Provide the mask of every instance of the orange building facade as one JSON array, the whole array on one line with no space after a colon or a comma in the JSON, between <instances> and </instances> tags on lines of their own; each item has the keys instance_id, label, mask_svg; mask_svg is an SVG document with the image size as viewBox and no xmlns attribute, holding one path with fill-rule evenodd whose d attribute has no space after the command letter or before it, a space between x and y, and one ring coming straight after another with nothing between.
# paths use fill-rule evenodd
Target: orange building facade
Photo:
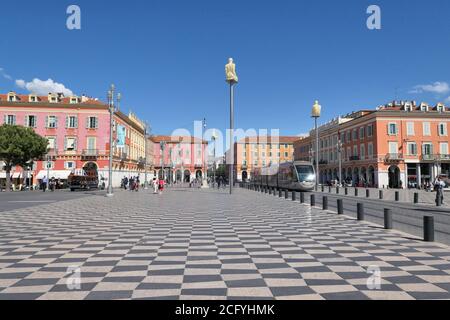
<instances>
[{"instance_id":1,"label":"orange building facade","mask_svg":"<svg viewBox=\"0 0 450 320\"><path fill-rule=\"evenodd\" d=\"M392 188L423 187L425 183L432 182L437 175L450 176L450 160L448 128L450 120L450 110L442 104L431 106L425 103L418 105L414 102L398 101L377 108L377 110L364 110L336 119L319 128L319 148L320 170L319 177L320 183L326 184L334 180L339 180L339 168L341 168L341 178L354 185L383 188ZM315 148L315 132L311 131L310 137L296 143L295 159L308 160L314 162Z\"/></svg>"},{"instance_id":2,"label":"orange building facade","mask_svg":"<svg viewBox=\"0 0 450 320\"><path fill-rule=\"evenodd\" d=\"M234 149L235 177L238 181L246 181L250 179L254 169L261 168L276 164L293 161L294 159L294 143L302 137L288 136L273 137L263 136L257 137L250 137L242 139L235 144Z\"/></svg>"}]
</instances>

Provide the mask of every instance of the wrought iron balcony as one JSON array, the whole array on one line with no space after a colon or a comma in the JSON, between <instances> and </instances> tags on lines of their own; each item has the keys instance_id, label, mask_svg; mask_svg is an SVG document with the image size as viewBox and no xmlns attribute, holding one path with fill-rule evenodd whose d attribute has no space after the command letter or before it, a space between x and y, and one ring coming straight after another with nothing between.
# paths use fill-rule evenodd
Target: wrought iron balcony
<instances>
[{"instance_id":1,"label":"wrought iron balcony","mask_svg":"<svg viewBox=\"0 0 450 320\"><path fill-rule=\"evenodd\" d=\"M425 161L450 161L450 154L430 154L426 155L422 155L422 160Z\"/></svg>"},{"instance_id":2,"label":"wrought iron balcony","mask_svg":"<svg viewBox=\"0 0 450 320\"><path fill-rule=\"evenodd\" d=\"M360 161L360 157L358 156L352 156L348 158L350 159L348 160L353 161Z\"/></svg>"},{"instance_id":3,"label":"wrought iron balcony","mask_svg":"<svg viewBox=\"0 0 450 320\"><path fill-rule=\"evenodd\" d=\"M82 151L82 155L85 156L97 157L99 154L99 150L97 149L83 149Z\"/></svg>"},{"instance_id":4,"label":"wrought iron balcony","mask_svg":"<svg viewBox=\"0 0 450 320\"><path fill-rule=\"evenodd\" d=\"M387 160L385 161L400 161L404 160L404 158L403 154L399 153L390 153L388 154L387 154L385 159Z\"/></svg>"}]
</instances>

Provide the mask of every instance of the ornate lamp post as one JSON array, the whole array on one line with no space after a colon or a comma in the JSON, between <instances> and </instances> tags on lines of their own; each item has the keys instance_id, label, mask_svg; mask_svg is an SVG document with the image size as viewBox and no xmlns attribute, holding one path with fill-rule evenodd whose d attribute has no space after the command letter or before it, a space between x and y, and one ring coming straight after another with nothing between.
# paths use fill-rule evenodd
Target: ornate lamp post
<instances>
[{"instance_id":1,"label":"ornate lamp post","mask_svg":"<svg viewBox=\"0 0 450 320\"><path fill-rule=\"evenodd\" d=\"M113 197L113 188L112 183L113 173L112 169L113 163L113 118L115 110L114 103L114 98L115 88L114 84L112 84L109 91L108 92L108 101L110 116L110 126L109 149L109 173L108 184L107 197ZM120 92L117 96L117 101L119 105L121 99L121 95Z\"/></svg>"},{"instance_id":2,"label":"ornate lamp post","mask_svg":"<svg viewBox=\"0 0 450 320\"><path fill-rule=\"evenodd\" d=\"M213 188L215 187L216 177L216 145L217 135L215 131L214 132L212 136L212 139L214 144L213 149Z\"/></svg>"},{"instance_id":3,"label":"ornate lamp post","mask_svg":"<svg viewBox=\"0 0 450 320\"><path fill-rule=\"evenodd\" d=\"M229 85L230 91L230 153L229 157L230 161L229 176L230 192L230 196L232 193L234 181L234 87L238 82L238 78L236 72L236 68L232 58L229 58L229 62L225 67L226 81Z\"/></svg>"},{"instance_id":4,"label":"ornate lamp post","mask_svg":"<svg viewBox=\"0 0 450 320\"><path fill-rule=\"evenodd\" d=\"M145 174L144 172L145 177L144 178L145 180L144 185L144 189L147 190L148 190L148 173L147 169L148 163L148 144L147 139L148 141L149 126L147 121L145 121L144 136L145 140L144 141L145 159L145 165L144 163L145 169Z\"/></svg>"},{"instance_id":5,"label":"ornate lamp post","mask_svg":"<svg viewBox=\"0 0 450 320\"><path fill-rule=\"evenodd\" d=\"M164 155L166 143L165 141L161 141L160 143L161 153L161 163L162 179L165 180L165 170Z\"/></svg>"},{"instance_id":6,"label":"ornate lamp post","mask_svg":"<svg viewBox=\"0 0 450 320\"><path fill-rule=\"evenodd\" d=\"M342 148L343 146L342 141L340 137L340 133L338 133L338 141L336 146L337 148L338 156L339 174L338 172L339 182L339 186L341 186L343 185L342 180Z\"/></svg>"},{"instance_id":7,"label":"ornate lamp post","mask_svg":"<svg viewBox=\"0 0 450 320\"><path fill-rule=\"evenodd\" d=\"M315 124L316 148L316 191L318 191L319 179L319 135L317 122L321 115L321 108L322 108L319 103L319 101L315 101L315 104L313 105L312 112L312 118L314 118L315 122Z\"/></svg>"},{"instance_id":8,"label":"ornate lamp post","mask_svg":"<svg viewBox=\"0 0 450 320\"><path fill-rule=\"evenodd\" d=\"M208 151L206 146L206 151L203 144L203 137L201 140L202 156L203 154L202 164L204 168L205 172L202 176L202 188L208 188L207 178L208 164L207 166L208 161L207 156L208 158ZM206 122L206 118L204 118L203 121L203 131L202 138L206 130L207 126Z\"/></svg>"}]
</instances>

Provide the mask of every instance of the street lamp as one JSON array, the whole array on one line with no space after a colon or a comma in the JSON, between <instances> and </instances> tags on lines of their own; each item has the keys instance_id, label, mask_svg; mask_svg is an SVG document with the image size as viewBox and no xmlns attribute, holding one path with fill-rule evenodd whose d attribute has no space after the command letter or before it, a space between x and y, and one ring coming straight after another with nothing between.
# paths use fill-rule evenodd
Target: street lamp
<instances>
[{"instance_id":1,"label":"street lamp","mask_svg":"<svg viewBox=\"0 0 450 320\"><path fill-rule=\"evenodd\" d=\"M145 121L144 134L145 139L144 143L145 155L145 162L144 167L145 165L145 171L144 175L145 175L144 179L145 179L144 185L144 189L147 190L148 190L148 174L147 170L148 162L148 142L147 144L148 136L148 128L149 126L147 121Z\"/></svg>"},{"instance_id":2,"label":"street lamp","mask_svg":"<svg viewBox=\"0 0 450 320\"><path fill-rule=\"evenodd\" d=\"M162 175L162 179L165 180L165 171L164 154L165 149L166 145L166 143L165 141L161 141L160 143L161 153L162 153L161 160L161 167Z\"/></svg>"},{"instance_id":3,"label":"street lamp","mask_svg":"<svg viewBox=\"0 0 450 320\"><path fill-rule=\"evenodd\" d=\"M205 150L203 143L203 138L204 134L206 131L207 126L206 122L206 118L204 118L203 121L203 130L201 142L201 148L203 157L202 158L202 164L205 171L205 172L202 177L203 182L202 183L202 188L208 188L207 177L207 158L208 154L207 149Z\"/></svg>"},{"instance_id":4,"label":"street lamp","mask_svg":"<svg viewBox=\"0 0 450 320\"><path fill-rule=\"evenodd\" d=\"M340 140L340 135L338 132L338 141L336 146L337 148L338 155L339 173L338 175L339 179L339 186L342 186L342 149L343 145L341 139Z\"/></svg>"},{"instance_id":5,"label":"street lamp","mask_svg":"<svg viewBox=\"0 0 450 320\"><path fill-rule=\"evenodd\" d=\"M112 170L113 162L113 118L115 110L114 103L114 98L115 88L114 84L112 84L109 91L108 92L108 101L110 116L110 121L109 154L109 173L108 184L107 197L113 197L113 193L112 178L113 174ZM117 96L117 103L120 104L121 96L120 92Z\"/></svg>"},{"instance_id":6,"label":"street lamp","mask_svg":"<svg viewBox=\"0 0 450 320\"><path fill-rule=\"evenodd\" d=\"M215 131L215 129L212 136L213 144L214 142L213 149L213 188L215 187L216 179L216 145L217 135Z\"/></svg>"},{"instance_id":7,"label":"street lamp","mask_svg":"<svg viewBox=\"0 0 450 320\"><path fill-rule=\"evenodd\" d=\"M319 180L319 135L317 122L321 115L321 110L322 108L318 101L316 100L314 105L313 105L311 117L314 118L315 122L315 126L316 146L316 187L315 185L316 191L318 191L318 187L319 183L318 178Z\"/></svg>"},{"instance_id":8,"label":"street lamp","mask_svg":"<svg viewBox=\"0 0 450 320\"><path fill-rule=\"evenodd\" d=\"M229 58L228 63L225 67L226 81L229 85L230 91L230 153L229 157L230 161L229 176L230 192L230 196L232 193L234 181L234 87L238 82L238 77L236 73L236 67L232 58Z\"/></svg>"}]
</instances>

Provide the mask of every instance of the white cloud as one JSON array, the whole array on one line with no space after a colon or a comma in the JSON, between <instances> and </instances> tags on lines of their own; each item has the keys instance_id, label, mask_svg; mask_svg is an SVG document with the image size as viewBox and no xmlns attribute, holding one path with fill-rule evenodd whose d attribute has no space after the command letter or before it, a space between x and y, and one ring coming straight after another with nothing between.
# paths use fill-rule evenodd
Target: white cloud
<instances>
[{"instance_id":1,"label":"white cloud","mask_svg":"<svg viewBox=\"0 0 450 320\"><path fill-rule=\"evenodd\" d=\"M30 83L20 79L15 81L16 85L20 88L25 89L32 93L39 95L46 95L49 93L62 93L66 96L70 96L74 94L70 89L66 88L65 85L56 82L51 79L45 80L41 80L35 77Z\"/></svg>"},{"instance_id":2,"label":"white cloud","mask_svg":"<svg viewBox=\"0 0 450 320\"><path fill-rule=\"evenodd\" d=\"M418 85L413 88L414 89L409 92L412 93L421 93L426 92L438 94L444 94L450 92L450 85L446 82L434 82L436 83L425 85Z\"/></svg>"},{"instance_id":3,"label":"white cloud","mask_svg":"<svg viewBox=\"0 0 450 320\"><path fill-rule=\"evenodd\" d=\"M6 79L8 80L12 80L12 77L11 76L7 74L3 68L0 68L0 75Z\"/></svg>"}]
</instances>

